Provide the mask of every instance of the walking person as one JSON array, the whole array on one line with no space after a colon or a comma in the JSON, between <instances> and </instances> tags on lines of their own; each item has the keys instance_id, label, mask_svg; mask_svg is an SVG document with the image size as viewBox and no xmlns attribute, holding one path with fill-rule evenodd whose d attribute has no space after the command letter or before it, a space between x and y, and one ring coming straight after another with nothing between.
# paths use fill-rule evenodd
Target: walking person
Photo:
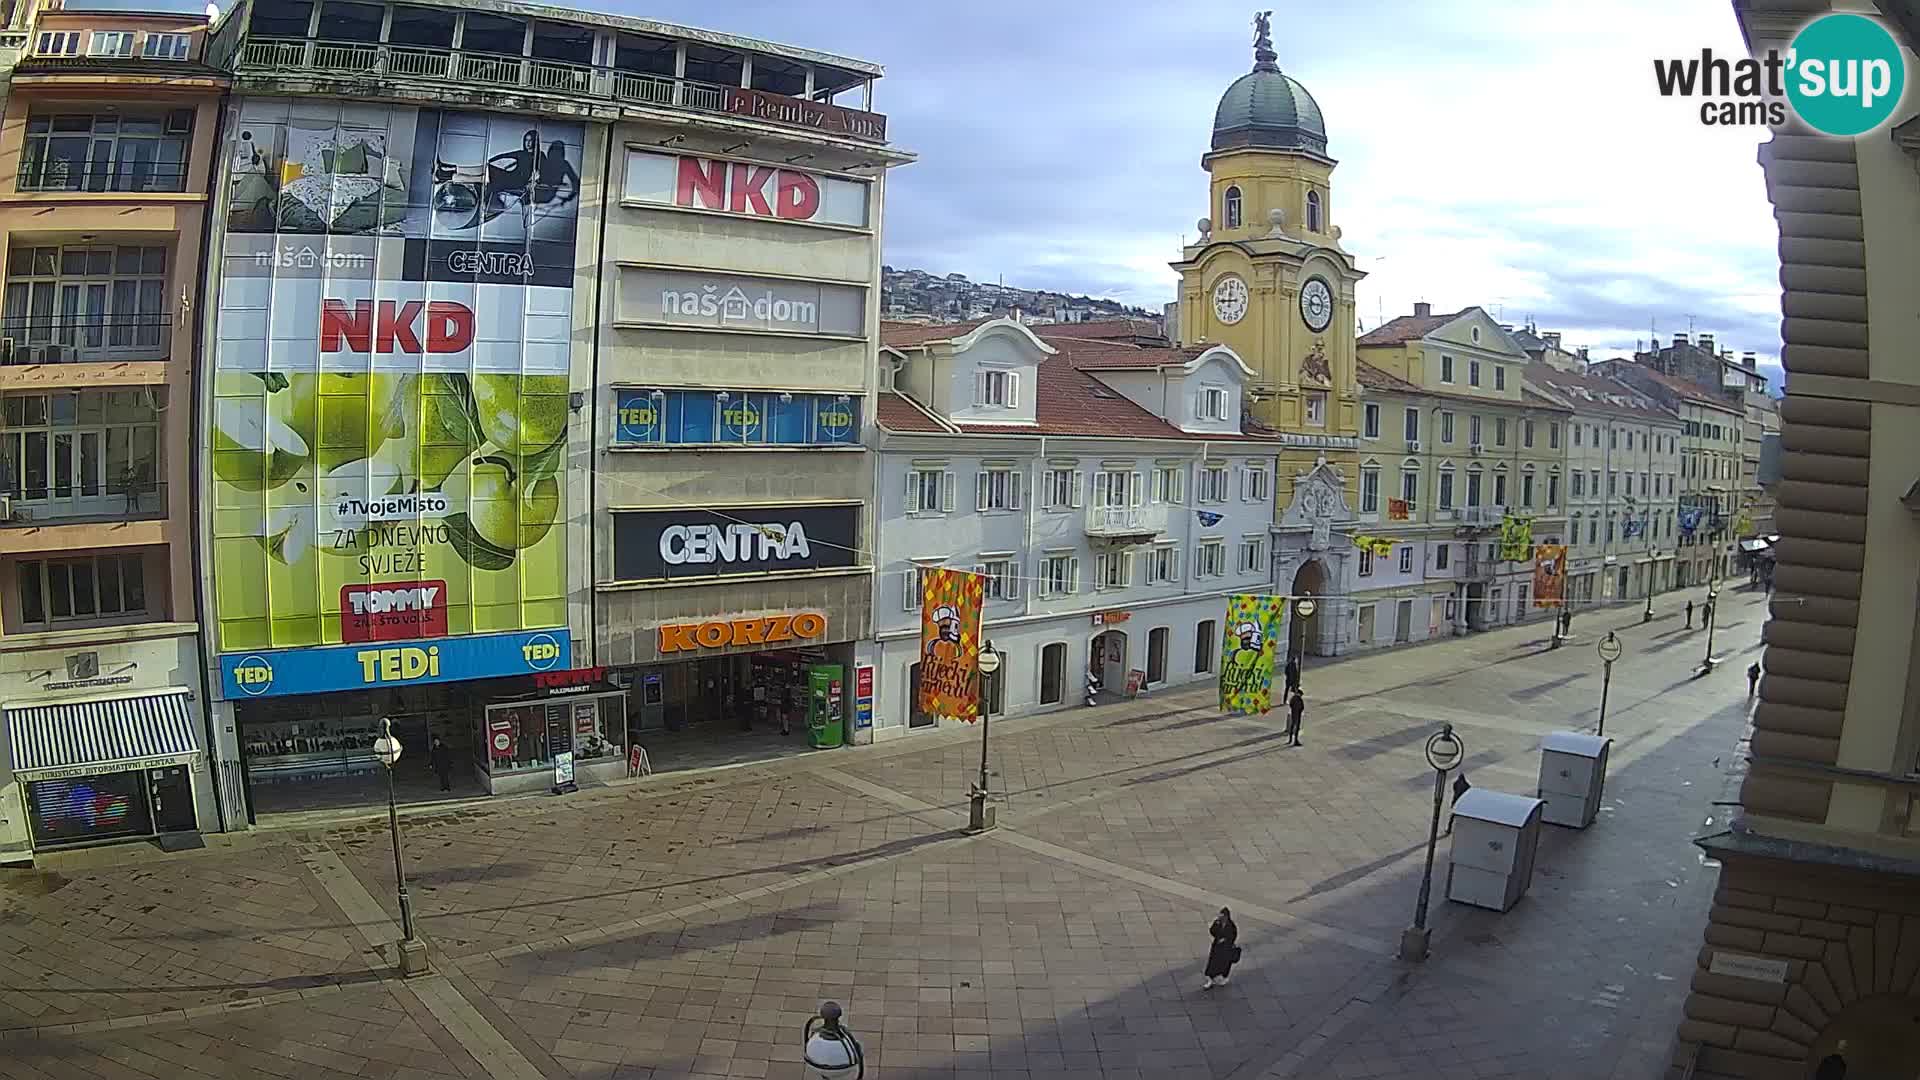
<instances>
[{"instance_id":1,"label":"walking person","mask_svg":"<svg viewBox=\"0 0 1920 1080\"><path fill-rule=\"evenodd\" d=\"M439 737L434 737L431 744L429 756L431 767L439 782L439 791L451 791L451 772L452 766L450 750Z\"/></svg>"},{"instance_id":2,"label":"walking person","mask_svg":"<svg viewBox=\"0 0 1920 1080\"><path fill-rule=\"evenodd\" d=\"M1685 606L1686 629L1691 629L1693 624L1694 606L1693 601L1689 600Z\"/></svg>"},{"instance_id":3,"label":"walking person","mask_svg":"<svg viewBox=\"0 0 1920 1080\"><path fill-rule=\"evenodd\" d=\"M1225 985L1228 981L1232 966L1241 958L1241 949L1237 945L1237 927L1233 921L1229 909L1222 907L1210 928L1212 942L1208 955L1203 984L1203 990Z\"/></svg>"},{"instance_id":4,"label":"walking person","mask_svg":"<svg viewBox=\"0 0 1920 1080\"><path fill-rule=\"evenodd\" d=\"M1289 712L1289 720L1286 733L1290 740L1289 746L1296 747L1302 745L1300 737L1304 710L1304 699L1299 689L1295 687L1290 694L1288 706Z\"/></svg>"},{"instance_id":5,"label":"walking person","mask_svg":"<svg viewBox=\"0 0 1920 1080\"><path fill-rule=\"evenodd\" d=\"M1290 653L1284 669L1285 687L1286 692L1290 694L1299 690L1301 685L1301 670L1297 655Z\"/></svg>"},{"instance_id":6,"label":"walking person","mask_svg":"<svg viewBox=\"0 0 1920 1080\"><path fill-rule=\"evenodd\" d=\"M1750 665L1747 671L1749 686L1749 698L1753 697L1757 691L1757 685L1762 673L1761 664L1757 661Z\"/></svg>"}]
</instances>

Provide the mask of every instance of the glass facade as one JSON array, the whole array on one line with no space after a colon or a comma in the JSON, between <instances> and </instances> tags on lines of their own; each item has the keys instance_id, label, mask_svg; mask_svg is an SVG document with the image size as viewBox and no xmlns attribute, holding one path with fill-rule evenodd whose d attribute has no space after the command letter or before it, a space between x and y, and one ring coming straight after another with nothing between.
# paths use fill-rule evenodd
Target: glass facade
<instances>
[{"instance_id":1,"label":"glass facade","mask_svg":"<svg viewBox=\"0 0 1920 1080\"><path fill-rule=\"evenodd\" d=\"M849 395L712 390L657 390L627 389L617 391L615 443L622 446L818 446L857 445L859 434L859 403Z\"/></svg>"}]
</instances>

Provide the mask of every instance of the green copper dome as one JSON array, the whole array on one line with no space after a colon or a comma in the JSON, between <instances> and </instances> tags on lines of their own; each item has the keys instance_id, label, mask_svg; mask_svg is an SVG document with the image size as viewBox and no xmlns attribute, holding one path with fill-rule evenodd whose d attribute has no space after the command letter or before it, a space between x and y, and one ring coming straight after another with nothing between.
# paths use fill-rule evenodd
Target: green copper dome
<instances>
[{"instance_id":1,"label":"green copper dome","mask_svg":"<svg viewBox=\"0 0 1920 1080\"><path fill-rule=\"evenodd\" d=\"M1279 70L1268 33L1265 17L1256 20L1255 64L1252 71L1236 80L1219 100L1213 129L1212 148L1216 151L1243 147L1302 150L1325 156L1327 145L1325 124L1320 108L1302 84Z\"/></svg>"}]
</instances>

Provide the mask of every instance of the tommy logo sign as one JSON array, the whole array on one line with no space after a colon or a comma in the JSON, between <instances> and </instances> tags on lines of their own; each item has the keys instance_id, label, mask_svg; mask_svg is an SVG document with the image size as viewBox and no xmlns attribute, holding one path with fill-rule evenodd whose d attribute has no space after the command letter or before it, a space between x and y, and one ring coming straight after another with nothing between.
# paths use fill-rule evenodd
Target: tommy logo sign
<instances>
[{"instance_id":1,"label":"tommy logo sign","mask_svg":"<svg viewBox=\"0 0 1920 1080\"><path fill-rule=\"evenodd\" d=\"M342 641L353 643L446 636L448 632L448 614L446 606L446 583L442 580L344 585L340 594Z\"/></svg>"},{"instance_id":2,"label":"tommy logo sign","mask_svg":"<svg viewBox=\"0 0 1920 1080\"><path fill-rule=\"evenodd\" d=\"M350 308L345 300L324 299L320 324L320 351L324 353L460 353L471 347L474 337L474 312L465 305L451 301L356 300Z\"/></svg>"}]
</instances>

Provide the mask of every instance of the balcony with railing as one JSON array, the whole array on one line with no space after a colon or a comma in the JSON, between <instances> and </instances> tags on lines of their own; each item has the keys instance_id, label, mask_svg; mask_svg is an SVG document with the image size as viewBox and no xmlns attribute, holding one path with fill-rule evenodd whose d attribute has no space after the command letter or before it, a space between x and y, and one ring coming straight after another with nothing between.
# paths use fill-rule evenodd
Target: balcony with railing
<instances>
[{"instance_id":1,"label":"balcony with railing","mask_svg":"<svg viewBox=\"0 0 1920 1080\"><path fill-rule=\"evenodd\" d=\"M1167 513L1165 505L1143 505L1139 506L1094 506L1088 508L1085 527L1086 534L1092 538L1131 543L1148 543L1165 531L1167 524Z\"/></svg>"},{"instance_id":2,"label":"balcony with railing","mask_svg":"<svg viewBox=\"0 0 1920 1080\"><path fill-rule=\"evenodd\" d=\"M24 192L153 193L180 193L186 190L188 170L184 163L135 162L112 163L105 161L79 163L66 159L29 159L23 161L16 178L16 190Z\"/></svg>"},{"instance_id":3,"label":"balcony with railing","mask_svg":"<svg viewBox=\"0 0 1920 1080\"><path fill-rule=\"evenodd\" d=\"M0 319L0 366L103 362L163 361L169 359L172 343L173 315L165 312L124 315L102 314L58 317L20 316Z\"/></svg>"},{"instance_id":4,"label":"balcony with railing","mask_svg":"<svg viewBox=\"0 0 1920 1080\"><path fill-rule=\"evenodd\" d=\"M163 519L167 514L166 484L143 475L130 473L116 476L85 475L84 470L52 479L45 473L35 476L30 468L25 477L0 478L0 530L83 524L106 524ZM83 467L87 462L72 460L61 464ZM10 463L0 461L0 472L4 472Z\"/></svg>"},{"instance_id":5,"label":"balcony with railing","mask_svg":"<svg viewBox=\"0 0 1920 1080\"><path fill-rule=\"evenodd\" d=\"M343 42L302 38L253 37L242 44L237 63L242 76L343 77L358 80L421 81L478 92L510 90L542 95L738 116L871 142L886 142L886 116L824 101L831 88L810 97L694 78L528 56L505 55L472 49L369 42Z\"/></svg>"}]
</instances>

